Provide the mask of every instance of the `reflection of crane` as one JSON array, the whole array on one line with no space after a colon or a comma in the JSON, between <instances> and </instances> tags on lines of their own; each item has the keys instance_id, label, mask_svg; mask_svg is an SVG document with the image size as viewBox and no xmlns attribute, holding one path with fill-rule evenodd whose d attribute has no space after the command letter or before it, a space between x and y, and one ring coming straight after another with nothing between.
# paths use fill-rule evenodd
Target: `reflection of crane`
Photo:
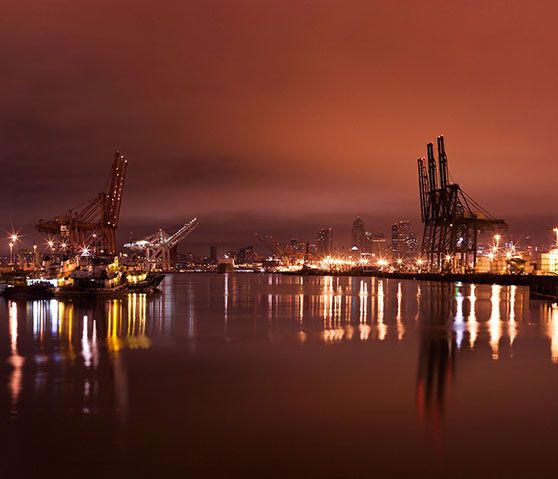
<instances>
[{"instance_id":1,"label":"reflection of crane","mask_svg":"<svg viewBox=\"0 0 558 479\"><path fill-rule=\"evenodd\" d=\"M171 261L171 257L176 249L177 245L197 227L198 223L197 217L186 223L174 233L170 235L161 229L155 233L141 240L128 243L123 246L126 248L145 252L145 259L149 269L155 269L170 270L172 266Z\"/></svg>"},{"instance_id":2,"label":"reflection of crane","mask_svg":"<svg viewBox=\"0 0 558 479\"><path fill-rule=\"evenodd\" d=\"M453 290L450 284L439 283L430 290L428 297L419 303L419 313L420 317L419 326L420 340L417 383L416 388L416 403L420 421L424 420L434 439L439 441L442 430L444 407L450 388L455 376L456 343L450 329L453 307Z\"/></svg>"},{"instance_id":3,"label":"reflection of crane","mask_svg":"<svg viewBox=\"0 0 558 479\"><path fill-rule=\"evenodd\" d=\"M62 243L71 249L75 249L87 246L98 246L101 252L112 253L116 251L115 233L117 229L124 186L125 175L128 161L120 153L116 151L112 167L110 182L107 190L102 192L93 200L83 207L71 209L66 213L47 220L40 220L36 227L38 231L54 236Z\"/></svg>"}]
</instances>

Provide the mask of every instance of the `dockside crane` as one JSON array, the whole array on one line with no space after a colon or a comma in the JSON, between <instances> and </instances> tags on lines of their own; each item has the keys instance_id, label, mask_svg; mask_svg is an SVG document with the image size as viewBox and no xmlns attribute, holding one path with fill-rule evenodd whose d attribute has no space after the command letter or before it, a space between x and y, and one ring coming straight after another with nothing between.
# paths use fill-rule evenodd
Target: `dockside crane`
<instances>
[{"instance_id":1,"label":"dockside crane","mask_svg":"<svg viewBox=\"0 0 558 479\"><path fill-rule=\"evenodd\" d=\"M172 269L172 258L178 244L196 228L199 223L196 217L187 222L174 233L170 235L161 229L141 240L124 244L124 248L144 252L146 265L149 270L159 270L168 271Z\"/></svg>"},{"instance_id":2,"label":"dockside crane","mask_svg":"<svg viewBox=\"0 0 558 479\"><path fill-rule=\"evenodd\" d=\"M278 242L273 242L273 237L269 236L265 238L258 233L254 233L255 237L268 249L269 249L273 256L281 260L285 266L290 265L291 260L290 256L281 246Z\"/></svg>"},{"instance_id":3,"label":"dockside crane","mask_svg":"<svg viewBox=\"0 0 558 479\"><path fill-rule=\"evenodd\" d=\"M78 251L84 248L98 248L98 253L112 254L116 252L116 240L115 235L118 225L128 161L118 150L114 156L108 188L91 201L80 207L72 208L65 213L46 220L39 220L36 229L40 232L45 233L62 243L67 251Z\"/></svg>"},{"instance_id":4,"label":"dockside crane","mask_svg":"<svg viewBox=\"0 0 558 479\"><path fill-rule=\"evenodd\" d=\"M507 228L506 222L491 215L462 190L458 184L449 182L448 165L443 136L438 136L437 141L438 163L434 156L434 147L432 143L427 144L427 159L421 158L417 159L421 216L424 227L422 242L422 254L425 258L431 271L463 271L476 266L479 233L490 230L502 230Z\"/></svg>"}]
</instances>

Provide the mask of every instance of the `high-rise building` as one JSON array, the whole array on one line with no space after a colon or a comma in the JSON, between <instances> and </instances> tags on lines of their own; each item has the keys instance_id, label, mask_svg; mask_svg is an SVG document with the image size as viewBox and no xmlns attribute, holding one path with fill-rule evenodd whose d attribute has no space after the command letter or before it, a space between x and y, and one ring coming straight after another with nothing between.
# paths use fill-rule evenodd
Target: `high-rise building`
<instances>
[{"instance_id":1,"label":"high-rise building","mask_svg":"<svg viewBox=\"0 0 558 479\"><path fill-rule=\"evenodd\" d=\"M415 232L410 231L405 241L407 257L413 257L417 256L419 250L418 247L418 238Z\"/></svg>"},{"instance_id":2,"label":"high-rise building","mask_svg":"<svg viewBox=\"0 0 558 479\"><path fill-rule=\"evenodd\" d=\"M329 228L322 228L319 233L318 238L318 253L322 254L327 255L331 254L333 250L333 232L332 228L328 227Z\"/></svg>"},{"instance_id":3,"label":"high-rise building","mask_svg":"<svg viewBox=\"0 0 558 479\"><path fill-rule=\"evenodd\" d=\"M365 249L365 231L364 224L361 218L357 217L354 221L352 227L352 246L355 247L355 246L361 251Z\"/></svg>"},{"instance_id":4,"label":"high-rise building","mask_svg":"<svg viewBox=\"0 0 558 479\"><path fill-rule=\"evenodd\" d=\"M233 252L230 257L234 257L234 259L237 264L243 264L254 263L260 259L255 251L253 245L248 246L243 248L240 248L237 252Z\"/></svg>"},{"instance_id":5,"label":"high-rise building","mask_svg":"<svg viewBox=\"0 0 558 479\"><path fill-rule=\"evenodd\" d=\"M209 258L210 256L210 262L215 264L217 263L218 255L217 246L215 245L210 245L210 253Z\"/></svg>"},{"instance_id":6,"label":"high-rise building","mask_svg":"<svg viewBox=\"0 0 558 479\"><path fill-rule=\"evenodd\" d=\"M368 232L368 230L365 234L366 242L366 252L367 252L377 257L381 257L385 256L386 252L386 238L384 233L378 232Z\"/></svg>"},{"instance_id":7,"label":"high-rise building","mask_svg":"<svg viewBox=\"0 0 558 479\"><path fill-rule=\"evenodd\" d=\"M414 257L416 254L418 246L418 242L416 234L410 230L410 222L407 220L400 220L400 221L392 225L391 246L392 256L395 258L405 258Z\"/></svg>"}]
</instances>

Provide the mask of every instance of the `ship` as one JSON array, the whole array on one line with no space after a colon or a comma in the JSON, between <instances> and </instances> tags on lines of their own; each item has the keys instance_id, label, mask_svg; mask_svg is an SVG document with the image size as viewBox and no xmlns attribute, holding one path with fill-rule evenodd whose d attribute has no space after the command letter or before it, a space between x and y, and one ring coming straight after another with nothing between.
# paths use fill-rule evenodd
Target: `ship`
<instances>
[{"instance_id":1,"label":"ship","mask_svg":"<svg viewBox=\"0 0 558 479\"><path fill-rule=\"evenodd\" d=\"M48 276L44 276L21 278L5 285L1 295L9 299L39 299L85 297L107 297L111 298L120 297L129 293L156 293L165 276L164 274L126 268L120 265L116 256L110 264L101 258L90 258L82 257L78 263L66 262L62 264Z\"/></svg>"}]
</instances>

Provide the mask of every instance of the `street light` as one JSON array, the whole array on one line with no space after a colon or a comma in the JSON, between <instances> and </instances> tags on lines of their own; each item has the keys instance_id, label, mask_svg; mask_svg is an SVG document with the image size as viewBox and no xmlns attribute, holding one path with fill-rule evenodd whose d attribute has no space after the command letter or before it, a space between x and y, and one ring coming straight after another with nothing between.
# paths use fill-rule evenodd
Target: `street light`
<instances>
[{"instance_id":1,"label":"street light","mask_svg":"<svg viewBox=\"0 0 558 479\"><path fill-rule=\"evenodd\" d=\"M17 233L12 232L9 237L10 243L9 241L10 253L10 264L14 264L15 263L14 261L13 248L19 238Z\"/></svg>"}]
</instances>

